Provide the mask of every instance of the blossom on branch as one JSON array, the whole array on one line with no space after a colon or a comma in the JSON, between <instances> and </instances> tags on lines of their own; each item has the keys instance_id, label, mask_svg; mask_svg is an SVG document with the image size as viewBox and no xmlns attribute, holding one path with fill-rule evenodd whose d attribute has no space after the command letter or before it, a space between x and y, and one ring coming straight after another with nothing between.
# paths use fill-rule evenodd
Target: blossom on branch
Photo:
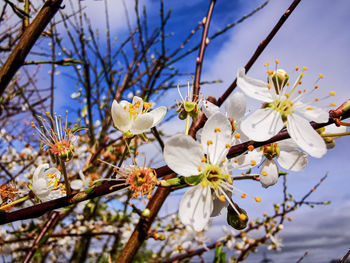
<instances>
[{"instance_id":1,"label":"blossom on branch","mask_svg":"<svg viewBox=\"0 0 350 263\"><path fill-rule=\"evenodd\" d=\"M265 141L276 135L285 125L289 134L299 147L312 156L319 158L323 156L326 152L326 147L325 143L318 133L312 127L307 119L320 123L327 122L329 116L327 112L321 108L313 106L309 103L304 103L300 100L313 91L307 93L299 88L305 72L301 72L291 89L288 88L289 84L289 76L284 70L268 71L268 83L245 76L245 68L240 68L237 74L237 85L244 91L246 95L264 102L263 108L256 111L249 116L242 122L241 129L251 139L257 141ZM329 94L334 95L334 91ZM301 117L299 114L303 115L305 118Z\"/></svg>"},{"instance_id":2,"label":"blossom on branch","mask_svg":"<svg viewBox=\"0 0 350 263\"><path fill-rule=\"evenodd\" d=\"M152 103L144 102L139 96L134 96L132 103L130 103L124 100L118 103L115 99L112 104L111 113L115 127L124 133L130 133L136 135L141 134L153 127L159 124L163 119L167 111L166 107L164 106L159 107L150 111L149 111L152 106Z\"/></svg>"}]
</instances>

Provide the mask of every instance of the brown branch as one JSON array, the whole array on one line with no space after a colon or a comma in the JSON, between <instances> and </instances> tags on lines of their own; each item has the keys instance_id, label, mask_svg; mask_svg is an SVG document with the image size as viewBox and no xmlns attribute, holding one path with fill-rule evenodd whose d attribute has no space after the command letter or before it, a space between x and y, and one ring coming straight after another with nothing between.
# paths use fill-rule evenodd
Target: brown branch
<instances>
[{"instance_id":1,"label":"brown branch","mask_svg":"<svg viewBox=\"0 0 350 263\"><path fill-rule=\"evenodd\" d=\"M26 57L34 44L58 10L63 0L47 0L33 21L25 30L19 41L7 59L0 71L0 96L2 95L6 88L9 83L17 71L23 64Z\"/></svg>"},{"instance_id":2,"label":"brown branch","mask_svg":"<svg viewBox=\"0 0 350 263\"><path fill-rule=\"evenodd\" d=\"M207 46L209 42L207 38L211 18L216 1L217 0L211 0L208 11L207 15L204 19L203 24L204 27L200 46L199 54L197 58L196 65L196 69L194 83L193 96L192 100L194 101L198 99L200 87L200 81L201 73L203 62L204 55L206 47Z\"/></svg>"},{"instance_id":3,"label":"brown branch","mask_svg":"<svg viewBox=\"0 0 350 263\"><path fill-rule=\"evenodd\" d=\"M247 73L251 67L255 62L273 38L284 23L300 2L302 0L294 0L293 2L279 20L275 26L266 38L266 39L261 42L257 48L255 52L251 58L245 66L245 69ZM237 83L236 84L237 79L235 79L230 86L225 92L218 100L218 106L221 106L223 103L236 87Z\"/></svg>"},{"instance_id":4,"label":"brown branch","mask_svg":"<svg viewBox=\"0 0 350 263\"><path fill-rule=\"evenodd\" d=\"M345 255L341 258L340 263L345 263L347 259L350 255L350 250L349 250L346 255Z\"/></svg>"}]
</instances>

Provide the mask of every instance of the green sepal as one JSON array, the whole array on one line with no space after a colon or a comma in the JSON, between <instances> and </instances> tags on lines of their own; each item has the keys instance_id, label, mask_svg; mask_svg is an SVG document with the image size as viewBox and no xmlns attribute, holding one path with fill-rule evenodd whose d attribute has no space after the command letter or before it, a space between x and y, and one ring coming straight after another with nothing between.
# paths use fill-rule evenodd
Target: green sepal
<instances>
[{"instance_id":1,"label":"green sepal","mask_svg":"<svg viewBox=\"0 0 350 263\"><path fill-rule=\"evenodd\" d=\"M82 130L84 130L87 128L80 126L79 126L72 128L71 131L74 135L77 131L78 132Z\"/></svg>"},{"instance_id":2,"label":"green sepal","mask_svg":"<svg viewBox=\"0 0 350 263\"><path fill-rule=\"evenodd\" d=\"M225 263L226 261L226 254L223 250L223 244L220 245L215 247L215 255L213 263Z\"/></svg>"},{"instance_id":3,"label":"green sepal","mask_svg":"<svg viewBox=\"0 0 350 263\"><path fill-rule=\"evenodd\" d=\"M244 229L247 226L249 219L246 211L238 206L237 204L233 202L233 205L234 203L236 209L242 214L244 214L246 217L245 221L241 219L237 213L235 209L233 209L230 205L228 206L227 219L227 223L235 229L240 230Z\"/></svg>"},{"instance_id":4,"label":"green sepal","mask_svg":"<svg viewBox=\"0 0 350 263\"><path fill-rule=\"evenodd\" d=\"M202 180L202 175L198 175L194 176L184 177L185 183L188 185L198 185Z\"/></svg>"}]
</instances>

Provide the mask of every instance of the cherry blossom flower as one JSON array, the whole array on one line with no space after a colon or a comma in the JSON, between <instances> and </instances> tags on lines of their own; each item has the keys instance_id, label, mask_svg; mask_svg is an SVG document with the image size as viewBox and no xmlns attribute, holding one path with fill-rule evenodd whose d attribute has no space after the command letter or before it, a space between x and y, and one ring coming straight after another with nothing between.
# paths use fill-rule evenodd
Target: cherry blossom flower
<instances>
[{"instance_id":1,"label":"cherry blossom flower","mask_svg":"<svg viewBox=\"0 0 350 263\"><path fill-rule=\"evenodd\" d=\"M263 187L266 188L273 185L277 183L279 174L279 169L277 163L284 169L297 172L305 168L308 162L308 158L307 154L299 150L298 145L296 145L292 139L288 139L279 142L270 144L263 146L259 149L257 149L250 151L245 154L232 159L232 163L235 168L244 170L251 168L260 164L263 158L266 157L260 168L260 181Z\"/></svg>"},{"instance_id":2,"label":"cherry blossom flower","mask_svg":"<svg viewBox=\"0 0 350 263\"><path fill-rule=\"evenodd\" d=\"M161 122L165 115L167 110L166 107L162 106L152 110L153 111L149 111L152 105L151 103L145 102L138 96L134 96L132 103L130 103L124 100L118 103L115 99L113 102L111 110L111 113L115 127L124 133L130 133L135 135L143 133L149 129L157 125Z\"/></svg>"},{"instance_id":3,"label":"cherry blossom flower","mask_svg":"<svg viewBox=\"0 0 350 263\"><path fill-rule=\"evenodd\" d=\"M175 135L168 140L164 149L164 160L171 169L177 173L187 178L194 176L200 179L200 183L188 190L185 194L180 203L179 210L179 216L181 220L185 225L190 226L196 231L202 231L209 221L210 217L219 215L222 209L229 204L235 208L229 196L233 191L232 180L229 172L226 154L231 146L232 138L231 132L232 132L231 124L222 113L218 112L210 117L204 126L201 138L201 144L199 144L190 136L183 134L179 134Z\"/></svg>"},{"instance_id":4,"label":"cherry blossom flower","mask_svg":"<svg viewBox=\"0 0 350 263\"><path fill-rule=\"evenodd\" d=\"M32 180L32 190L35 195L39 199L44 202L55 199L65 196L65 192L64 187L60 182L61 174L57 168L49 168L49 164L41 164L35 169Z\"/></svg>"},{"instance_id":5,"label":"cherry blossom flower","mask_svg":"<svg viewBox=\"0 0 350 263\"><path fill-rule=\"evenodd\" d=\"M240 68L237 74L237 85L244 91L246 95L264 102L263 108L256 111L249 116L242 122L241 129L251 139L257 141L264 141L269 139L278 133L285 125L289 134L299 147L312 156L319 158L323 156L326 152L326 146L323 140L320 136L312 127L306 118L313 121L321 123L328 121L328 113L323 109L310 104L301 102L306 93L298 89L305 72L301 72L294 85L289 90L288 85L289 75L281 69L274 71L268 71L268 83L245 76L245 68ZM329 95L334 95L333 90ZM301 117L299 114L303 115L305 118Z\"/></svg>"}]
</instances>

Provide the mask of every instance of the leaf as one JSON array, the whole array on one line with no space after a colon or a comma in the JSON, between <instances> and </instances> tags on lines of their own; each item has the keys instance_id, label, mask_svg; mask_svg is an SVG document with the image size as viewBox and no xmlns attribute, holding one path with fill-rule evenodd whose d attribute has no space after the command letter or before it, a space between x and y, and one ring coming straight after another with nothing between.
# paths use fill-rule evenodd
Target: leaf
<instances>
[{"instance_id":1,"label":"leaf","mask_svg":"<svg viewBox=\"0 0 350 263\"><path fill-rule=\"evenodd\" d=\"M215 255L213 263L225 263L226 261L226 254L223 250L223 244L220 245L215 247Z\"/></svg>"},{"instance_id":2,"label":"leaf","mask_svg":"<svg viewBox=\"0 0 350 263\"><path fill-rule=\"evenodd\" d=\"M184 177L186 184L191 185L198 185L202 180L202 176L200 175L196 176L194 176Z\"/></svg>"},{"instance_id":3,"label":"leaf","mask_svg":"<svg viewBox=\"0 0 350 263\"><path fill-rule=\"evenodd\" d=\"M79 126L72 128L71 131L73 134L82 130L85 130L87 128L80 126Z\"/></svg>"}]
</instances>

